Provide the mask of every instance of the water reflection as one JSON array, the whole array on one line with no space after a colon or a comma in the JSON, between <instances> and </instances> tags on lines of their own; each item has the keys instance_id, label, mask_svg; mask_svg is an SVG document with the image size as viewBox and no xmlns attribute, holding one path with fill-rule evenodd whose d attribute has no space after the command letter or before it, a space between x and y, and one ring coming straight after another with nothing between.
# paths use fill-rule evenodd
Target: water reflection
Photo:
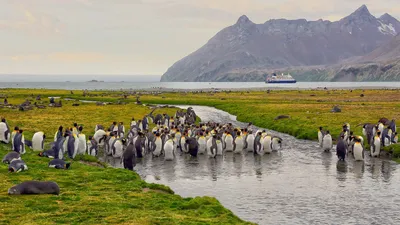
<instances>
[{"instance_id":1,"label":"water reflection","mask_svg":"<svg viewBox=\"0 0 400 225\"><path fill-rule=\"evenodd\" d=\"M225 206L230 209L241 218L260 224L370 224L376 221L376 224L396 224L400 219L400 214L396 213L400 206L400 174L396 169L398 165L388 160L367 157L364 162L355 162L352 157L346 158L346 162L339 162L333 152L329 153L322 152L316 142L298 140L291 136L271 131L272 134L282 137L284 141L284 147L282 151L268 155L261 156L245 153L238 155L227 153L214 159L204 155L194 158L179 154L174 161L164 161L163 157L157 158L147 157L143 160L139 160L135 169L146 181L160 183L170 186L176 193L185 197L191 197L208 195L214 196ZM231 122L236 126L242 126L246 124L233 121L229 114L211 108L194 106L196 113L204 120L211 118L217 122ZM106 157L106 161L120 167L119 160ZM340 199L335 197L340 191Z\"/></svg>"}]
</instances>

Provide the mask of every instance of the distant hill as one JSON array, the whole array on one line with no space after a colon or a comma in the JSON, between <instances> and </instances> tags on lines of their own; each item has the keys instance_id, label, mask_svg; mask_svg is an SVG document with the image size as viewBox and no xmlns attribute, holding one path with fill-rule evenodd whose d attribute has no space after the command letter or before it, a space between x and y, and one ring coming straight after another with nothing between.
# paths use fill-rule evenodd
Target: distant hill
<instances>
[{"instance_id":1,"label":"distant hill","mask_svg":"<svg viewBox=\"0 0 400 225\"><path fill-rule=\"evenodd\" d=\"M361 58L365 56L362 60L380 60L384 51L380 53L374 52L379 46L383 46L400 32L400 22L389 14L385 14L378 18L371 15L367 7L363 5L353 13L339 21L333 22L324 20L308 21L304 19L294 20L279 19L270 20L262 24L255 24L246 16L241 16L235 24L222 30L218 33L201 48L172 65L162 77L160 81L263 81L266 73L284 71L304 71L304 73L294 74L296 78L306 77L312 80L328 80L333 75L316 75L315 79L311 76L312 72L307 72L317 68L321 71L329 70L334 71L338 67L333 65L350 63L346 60L352 59L359 63ZM390 53L383 57L389 57Z\"/></svg>"}]
</instances>

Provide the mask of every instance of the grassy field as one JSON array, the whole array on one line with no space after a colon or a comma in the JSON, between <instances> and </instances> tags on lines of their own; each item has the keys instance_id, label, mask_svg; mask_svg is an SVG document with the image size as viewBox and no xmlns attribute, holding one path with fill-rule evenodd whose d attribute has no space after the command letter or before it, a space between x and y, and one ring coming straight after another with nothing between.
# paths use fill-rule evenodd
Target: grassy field
<instances>
[{"instance_id":1,"label":"grassy field","mask_svg":"<svg viewBox=\"0 0 400 225\"><path fill-rule=\"evenodd\" d=\"M8 165L0 164L0 224L94 224L246 224L224 207L215 198L207 197L183 198L175 194L166 186L146 183L135 173L126 170L109 168L92 157L86 157L73 161L70 170L58 170L46 167L50 159L38 157L37 154L28 150L27 154L23 155L23 159L27 164L30 170L16 174L10 174L7 170ZM72 101L63 101L63 108L56 108L36 109L28 111L18 111L18 109L0 108L0 116L6 118L11 127L18 126L23 129L26 139L30 139L35 131L44 131L47 136L47 144L51 141L58 126L71 126L75 122L84 126L84 132L87 136L93 134L95 125L100 123L107 127L114 121L122 121L128 125L132 117L139 119L152 110L147 107L133 104L98 106L92 103L82 103L77 107L72 107ZM7 192L8 188L27 180L56 181L59 185L62 193L58 196L43 195L39 196L8 196ZM27 99L34 99L39 93L43 100L43 104L48 105L48 96L75 97L82 97L82 92L73 95L68 91L36 90L1 90L0 95L7 96L10 104L20 104ZM121 96L117 93L108 93L101 98L101 93L97 93L102 100L116 102ZM0 144L0 152L1 158L9 151L10 145ZM176 109L158 109L157 113L165 113L173 114ZM132 101L133 97L129 97L126 101Z\"/></svg>"}]
</instances>

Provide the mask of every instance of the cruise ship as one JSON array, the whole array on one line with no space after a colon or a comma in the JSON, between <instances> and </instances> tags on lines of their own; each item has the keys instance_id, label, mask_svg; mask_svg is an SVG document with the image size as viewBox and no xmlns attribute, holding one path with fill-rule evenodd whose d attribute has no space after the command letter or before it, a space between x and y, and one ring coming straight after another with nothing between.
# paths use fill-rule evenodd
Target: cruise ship
<instances>
[{"instance_id":1,"label":"cruise ship","mask_svg":"<svg viewBox=\"0 0 400 225\"><path fill-rule=\"evenodd\" d=\"M267 76L266 83L296 83L296 81L290 74L284 75L285 74L280 75L276 75L275 73L270 76Z\"/></svg>"}]
</instances>

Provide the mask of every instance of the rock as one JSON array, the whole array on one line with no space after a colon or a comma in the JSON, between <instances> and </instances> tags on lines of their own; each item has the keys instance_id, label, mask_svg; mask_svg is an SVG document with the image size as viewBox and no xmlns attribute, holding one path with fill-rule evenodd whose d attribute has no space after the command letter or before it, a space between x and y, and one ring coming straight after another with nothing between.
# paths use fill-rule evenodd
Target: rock
<instances>
[{"instance_id":1,"label":"rock","mask_svg":"<svg viewBox=\"0 0 400 225\"><path fill-rule=\"evenodd\" d=\"M332 110L331 111L331 112L336 113L341 112L341 110L338 106L334 106Z\"/></svg>"},{"instance_id":2,"label":"rock","mask_svg":"<svg viewBox=\"0 0 400 225\"><path fill-rule=\"evenodd\" d=\"M362 94L361 93L360 97L364 97L366 95Z\"/></svg>"}]
</instances>

